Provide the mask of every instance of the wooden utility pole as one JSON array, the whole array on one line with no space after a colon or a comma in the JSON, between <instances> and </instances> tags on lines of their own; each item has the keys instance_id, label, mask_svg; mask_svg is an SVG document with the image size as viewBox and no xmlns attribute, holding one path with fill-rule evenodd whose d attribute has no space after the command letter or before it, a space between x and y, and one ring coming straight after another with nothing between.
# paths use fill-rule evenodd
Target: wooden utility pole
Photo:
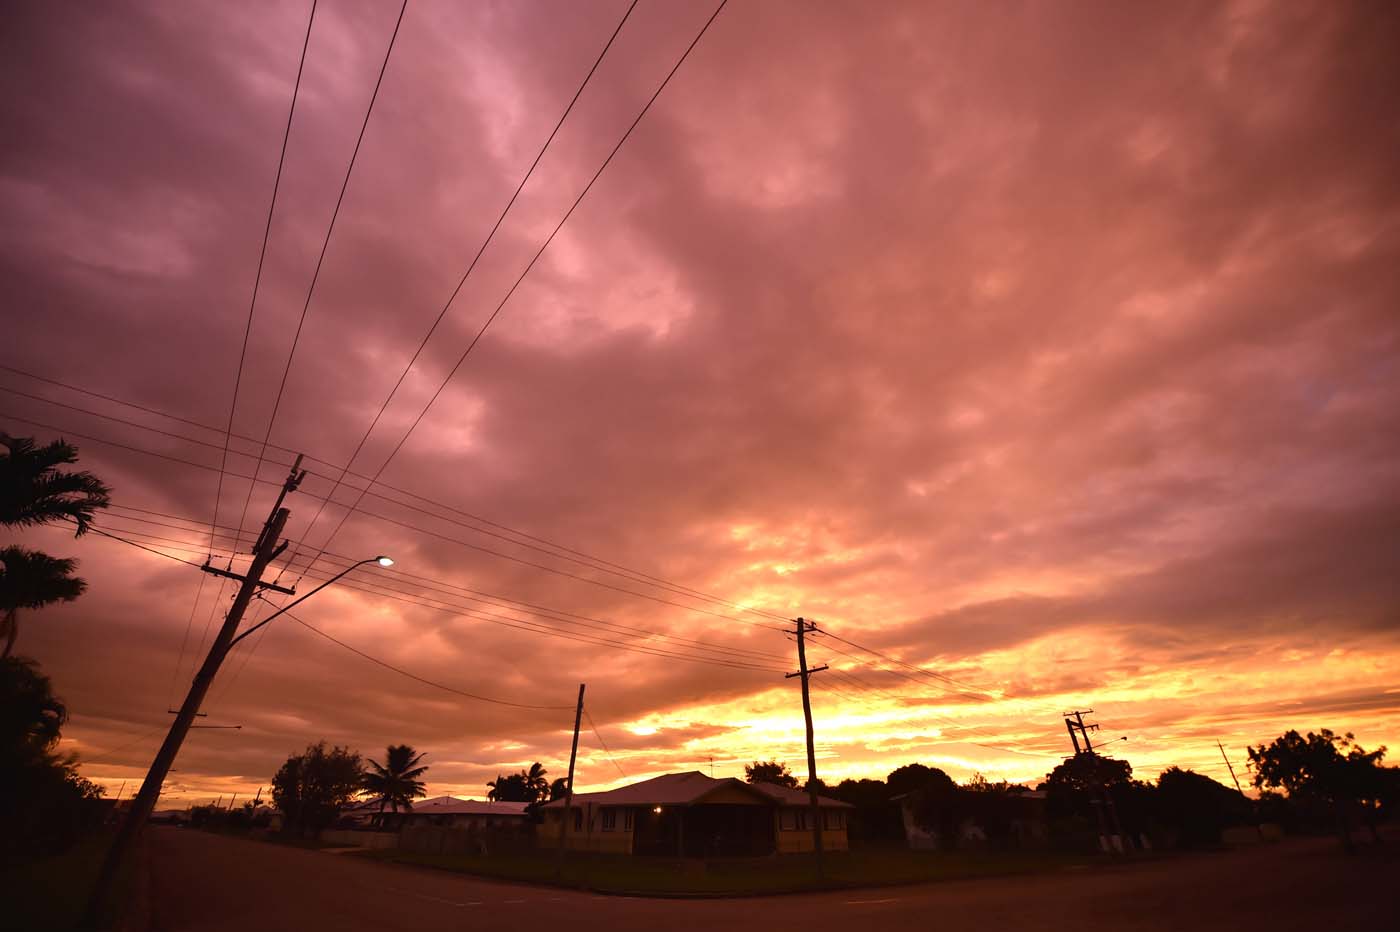
<instances>
[{"instance_id":1,"label":"wooden utility pole","mask_svg":"<svg viewBox=\"0 0 1400 932\"><path fill-rule=\"evenodd\" d=\"M1083 715L1094 713L1091 709L1066 713L1064 717L1075 751L1075 758L1083 757L1089 759L1092 770L1091 779L1095 782L1100 796L1095 810L1100 831L1106 850L1115 847L1108 842L1109 826L1105 817L1105 809L1112 821L1113 837L1117 839L1119 854L1126 851L1126 842L1111 791L1103 780L1101 769L1098 763L1101 758L1093 747L1090 732L1099 730L1099 724L1083 722ZM1081 737L1083 742L1082 749L1080 745Z\"/></svg>"},{"instance_id":2,"label":"wooden utility pole","mask_svg":"<svg viewBox=\"0 0 1400 932\"><path fill-rule=\"evenodd\" d=\"M1242 798L1248 801L1248 797L1246 796L1236 775L1231 762L1221 742L1217 739L1217 745L1227 766L1227 768L1238 791Z\"/></svg>"},{"instance_id":3,"label":"wooden utility pole","mask_svg":"<svg viewBox=\"0 0 1400 932\"><path fill-rule=\"evenodd\" d=\"M786 678L800 677L805 728L808 771L807 785L810 805L810 815L814 849L816 878L819 885L824 881L822 830L815 759L814 733L811 710L809 680L811 674L827 669L826 665L812 669L808 669L805 654L805 634L816 630L816 623L809 623L800 617L795 620L795 625L799 670L795 673L786 674Z\"/></svg>"},{"instance_id":4,"label":"wooden utility pole","mask_svg":"<svg viewBox=\"0 0 1400 932\"><path fill-rule=\"evenodd\" d=\"M204 565L207 572L240 580L241 585L202 666L197 673L162 745L150 767L141 788L133 799L129 811L104 860L86 909L83 928L98 928L118 871L153 810L164 782L228 651L247 608L260 588L274 588L271 584L262 582L261 576L268 566L287 546L285 541L279 543L290 512L282 504L286 495L297 488L306 473L299 470L302 457L298 456L252 551L253 557L246 575L240 576ZM275 587L284 592L292 591Z\"/></svg>"},{"instance_id":5,"label":"wooden utility pole","mask_svg":"<svg viewBox=\"0 0 1400 932\"><path fill-rule=\"evenodd\" d=\"M558 854L557 873L562 880L564 859L570 825L572 820L573 783L586 684L580 683L566 786L565 805L561 818L561 826L558 844Z\"/></svg>"},{"instance_id":6,"label":"wooden utility pole","mask_svg":"<svg viewBox=\"0 0 1400 932\"><path fill-rule=\"evenodd\" d=\"M1264 837L1262 826L1258 811L1253 802L1245 794L1222 743L1217 738L1217 745L1239 794L1249 807L1258 837L1262 841Z\"/></svg>"}]
</instances>

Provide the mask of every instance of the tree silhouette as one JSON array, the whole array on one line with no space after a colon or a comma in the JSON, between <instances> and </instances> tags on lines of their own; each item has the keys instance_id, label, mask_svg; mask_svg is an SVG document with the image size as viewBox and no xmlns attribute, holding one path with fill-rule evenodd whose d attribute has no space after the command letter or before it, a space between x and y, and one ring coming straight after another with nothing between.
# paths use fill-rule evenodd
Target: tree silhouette
<instances>
[{"instance_id":1,"label":"tree silhouette","mask_svg":"<svg viewBox=\"0 0 1400 932\"><path fill-rule=\"evenodd\" d=\"M342 808L347 806L364 785L360 754L338 746L329 749L323 741L307 747L304 753L289 757L272 779L272 796L274 804L284 815L286 829L312 835L332 824Z\"/></svg>"},{"instance_id":2,"label":"tree silhouette","mask_svg":"<svg viewBox=\"0 0 1400 932\"><path fill-rule=\"evenodd\" d=\"M0 430L0 520L0 526L24 528L60 521L73 521L78 536L87 531L97 509L109 507L111 491L91 473L64 470L57 467L77 461L77 449L61 440L40 447L30 438L17 438ZM0 578L0 633L4 638L3 657L11 655L17 635L17 611L22 608L35 609L54 602L75 600L86 588L85 582L71 575L77 561L50 557L40 552L12 546L0 550L4 571Z\"/></svg>"},{"instance_id":3,"label":"tree silhouette","mask_svg":"<svg viewBox=\"0 0 1400 932\"><path fill-rule=\"evenodd\" d=\"M20 759L31 759L45 755L59 740L61 729L68 719L65 704L53 694L49 678L40 672L35 662L24 658L7 658L0 661L0 760L7 764Z\"/></svg>"},{"instance_id":4,"label":"tree silhouette","mask_svg":"<svg viewBox=\"0 0 1400 932\"><path fill-rule=\"evenodd\" d=\"M528 770L523 773L525 786L530 795L530 803L547 799L550 785L547 776L547 770L538 762L534 762Z\"/></svg>"},{"instance_id":5,"label":"tree silhouette","mask_svg":"<svg viewBox=\"0 0 1400 932\"><path fill-rule=\"evenodd\" d=\"M1338 834L1343 846L1350 850L1351 842L1347 819L1348 812L1360 810L1375 836L1373 814L1380 808L1389 769L1379 765L1387 750L1384 746L1369 752L1356 744L1353 734L1337 735L1326 728L1317 733L1309 732L1304 738L1295 730L1290 730L1266 746L1247 748L1254 771L1253 783L1258 788L1283 788L1291 799L1320 801L1333 809Z\"/></svg>"},{"instance_id":6,"label":"tree silhouette","mask_svg":"<svg viewBox=\"0 0 1400 932\"><path fill-rule=\"evenodd\" d=\"M956 788L956 784L945 772L938 768L932 768L919 763L913 763L897 768L888 775L886 782L891 796L920 791L931 791L941 794L949 793Z\"/></svg>"},{"instance_id":7,"label":"tree silhouette","mask_svg":"<svg viewBox=\"0 0 1400 932\"><path fill-rule=\"evenodd\" d=\"M746 781L752 784L759 783L766 783L794 789L798 787L798 780L789 770L785 763L772 760L765 762L754 761L751 765L745 765L745 775Z\"/></svg>"},{"instance_id":8,"label":"tree silhouette","mask_svg":"<svg viewBox=\"0 0 1400 932\"><path fill-rule=\"evenodd\" d=\"M411 809L413 799L426 795L424 783L417 779L427 771L428 766L419 766L424 754L416 753L411 746L404 744L386 747L386 761L382 765L371 758L368 762L369 770L363 778L363 789L379 800L381 814L387 804L396 814L401 806L405 809Z\"/></svg>"},{"instance_id":9,"label":"tree silhouette","mask_svg":"<svg viewBox=\"0 0 1400 932\"><path fill-rule=\"evenodd\" d=\"M548 800L550 792L550 784L547 777L548 772L540 763L534 762L529 769L522 769L519 773L506 776L498 775L496 780L488 782L488 800L533 803Z\"/></svg>"},{"instance_id":10,"label":"tree silhouette","mask_svg":"<svg viewBox=\"0 0 1400 932\"><path fill-rule=\"evenodd\" d=\"M1207 846L1217 844L1224 829L1231 824L1248 820L1250 808L1237 792L1204 775L1172 766L1163 772L1156 783L1155 806L1159 820L1177 833L1177 842L1184 846Z\"/></svg>"},{"instance_id":11,"label":"tree silhouette","mask_svg":"<svg viewBox=\"0 0 1400 932\"><path fill-rule=\"evenodd\" d=\"M78 562L73 559L55 558L41 552L15 546L0 547L0 614L0 632L4 638L4 647L0 657L10 657L18 634L18 613L20 609L37 609L59 601L73 601L86 590L86 581L71 575Z\"/></svg>"},{"instance_id":12,"label":"tree silhouette","mask_svg":"<svg viewBox=\"0 0 1400 932\"><path fill-rule=\"evenodd\" d=\"M78 536L87 531L97 509L106 508L110 503L110 489L90 472L62 470L59 466L77 462L77 449L60 439L41 447L30 438L19 438L0 431L0 445L7 450L0 458L0 525L24 528L63 520L76 522Z\"/></svg>"},{"instance_id":13,"label":"tree silhouette","mask_svg":"<svg viewBox=\"0 0 1400 932\"><path fill-rule=\"evenodd\" d=\"M507 776L498 774L496 779L487 783L488 791L487 796L490 801L518 802L532 802L529 792L525 786L523 775L518 773Z\"/></svg>"},{"instance_id":14,"label":"tree silhouette","mask_svg":"<svg viewBox=\"0 0 1400 932\"><path fill-rule=\"evenodd\" d=\"M15 856L26 857L62 850L100 821L100 811L89 802L102 794L100 789L77 774L73 757L53 753L67 716L64 703L53 694L50 681L32 660L12 657L0 660L0 785L6 789L0 796L0 864Z\"/></svg>"}]
</instances>

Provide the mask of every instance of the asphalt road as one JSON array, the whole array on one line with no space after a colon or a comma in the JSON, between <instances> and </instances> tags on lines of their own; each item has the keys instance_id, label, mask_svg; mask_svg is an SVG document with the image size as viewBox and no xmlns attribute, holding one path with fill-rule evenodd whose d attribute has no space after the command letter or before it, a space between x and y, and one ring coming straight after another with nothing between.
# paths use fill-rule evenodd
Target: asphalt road
<instances>
[{"instance_id":1,"label":"asphalt road","mask_svg":"<svg viewBox=\"0 0 1400 932\"><path fill-rule=\"evenodd\" d=\"M1263 849L1193 856L1115 868L860 891L726 900L672 900L613 897L496 882L173 828L153 828L150 841L152 928L158 932L369 930L376 932L472 929L606 929L621 932L678 932L691 929L730 932L743 929L859 932L868 929L992 932L996 930L1231 930L1373 930L1394 927L1400 863L1394 850L1347 858L1325 839L1290 842Z\"/></svg>"}]
</instances>

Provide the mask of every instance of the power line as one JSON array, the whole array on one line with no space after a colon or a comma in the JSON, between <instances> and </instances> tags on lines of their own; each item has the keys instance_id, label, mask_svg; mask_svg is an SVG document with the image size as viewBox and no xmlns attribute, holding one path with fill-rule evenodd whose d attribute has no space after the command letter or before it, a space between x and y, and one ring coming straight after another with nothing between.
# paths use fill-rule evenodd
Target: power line
<instances>
[{"instance_id":1,"label":"power line","mask_svg":"<svg viewBox=\"0 0 1400 932\"><path fill-rule=\"evenodd\" d=\"M629 652L752 672L773 673L782 671L741 660L702 656L658 648L641 646L586 632L570 632L518 618L503 616L451 604L435 598L392 588L382 584L378 586L342 580L338 585L345 588L416 605L444 613L538 634L600 646L614 647ZM93 527L95 532L159 556L197 568L202 565ZM323 581L332 577L322 574L307 574L312 579Z\"/></svg>"},{"instance_id":2,"label":"power line","mask_svg":"<svg viewBox=\"0 0 1400 932\"><path fill-rule=\"evenodd\" d=\"M328 248L358 155L401 27L408 0L403 1L355 144L317 261L279 385L266 432L258 456L259 468L275 424L300 338ZM253 490L250 484L239 525L245 521Z\"/></svg>"},{"instance_id":3,"label":"power line","mask_svg":"<svg viewBox=\"0 0 1400 932\"><path fill-rule=\"evenodd\" d=\"M442 580L393 569L382 572L396 582L398 576L417 581L421 587L470 601L572 624L604 627L622 634L671 640L710 652L722 652L745 660L780 661L779 655L763 651L714 643L540 605L459 585ZM186 549L192 552L201 552L193 541L159 535L145 530L107 524L116 530L164 544L175 545L171 549ZM219 532L219 537L232 542L229 546L234 548L240 541L255 539L252 529L233 533ZM350 557L327 551L320 559L337 568L357 562ZM177 525L128 515L114 515L123 520L134 521L177 530L191 530ZM296 567L289 561L283 571L292 569L309 570L319 561L312 557L303 567ZM141 511L130 506L118 506L128 510Z\"/></svg>"},{"instance_id":4,"label":"power line","mask_svg":"<svg viewBox=\"0 0 1400 932\"><path fill-rule=\"evenodd\" d=\"M62 435L77 437L82 439L208 471L218 472L219 467L162 453L82 432L67 429L29 418L0 411L0 418L6 418L56 432ZM256 483L280 485L279 481L266 479L256 476L228 472L225 474L236 478L249 480Z\"/></svg>"},{"instance_id":5,"label":"power line","mask_svg":"<svg viewBox=\"0 0 1400 932\"><path fill-rule=\"evenodd\" d=\"M728 1L721 1L683 53L566 212L527 264L500 302L477 331L459 358L374 475L375 482L397 455L486 332L583 200L699 42ZM325 543L327 547L356 507L352 507L342 518Z\"/></svg>"},{"instance_id":6,"label":"power line","mask_svg":"<svg viewBox=\"0 0 1400 932\"><path fill-rule=\"evenodd\" d=\"M485 553L546 572L587 583L594 586L706 615L770 630L783 630L772 626L666 599L653 595L622 587L501 552L382 515L360 509L360 514L459 545L475 551Z\"/></svg>"},{"instance_id":7,"label":"power line","mask_svg":"<svg viewBox=\"0 0 1400 932\"><path fill-rule=\"evenodd\" d=\"M90 524L88 529L100 535L146 551L199 569L201 564L168 554L142 544L108 532L94 525Z\"/></svg>"},{"instance_id":8,"label":"power line","mask_svg":"<svg viewBox=\"0 0 1400 932\"><path fill-rule=\"evenodd\" d=\"M425 678L384 661L340 640L307 622L290 612L284 611L285 616L325 639L377 665L423 684L457 695L478 701L517 708L535 710L561 710L573 708L573 705L543 705L522 703L494 698L464 691Z\"/></svg>"},{"instance_id":9,"label":"power line","mask_svg":"<svg viewBox=\"0 0 1400 932\"><path fill-rule=\"evenodd\" d=\"M553 627L514 617L497 615L445 602L436 598L389 588L383 584L374 584L341 580L339 586L445 613L529 632L602 646L614 647L630 652L765 674L781 672L778 668L770 668L733 659L723 659L686 654L655 647L647 647L605 637L600 633L563 631ZM320 574L307 574L310 578L320 581L330 577Z\"/></svg>"},{"instance_id":10,"label":"power line","mask_svg":"<svg viewBox=\"0 0 1400 932\"><path fill-rule=\"evenodd\" d=\"M104 759L142 742L166 730L167 725L163 723L129 741L102 751L91 757L84 759L79 757L79 763L89 765Z\"/></svg>"},{"instance_id":11,"label":"power line","mask_svg":"<svg viewBox=\"0 0 1400 932\"><path fill-rule=\"evenodd\" d=\"M629 777L613 756L593 721L585 705L584 712L585 718L587 719L590 729L599 743L605 755L625 780Z\"/></svg>"},{"instance_id":12,"label":"power line","mask_svg":"<svg viewBox=\"0 0 1400 932\"><path fill-rule=\"evenodd\" d=\"M352 487L368 496L497 539L579 565L704 601L777 620L785 620L783 615L760 608L744 605L610 561L544 538L536 536L404 489L379 481L316 457L307 455L311 459L343 471L341 478L350 475L368 482L364 488ZM218 444L160 429L90 409L55 401L4 387L0 388L19 395L112 421L214 449L222 449ZM164 413L154 409L4 366L0 367L24 375L218 433L219 428ZM373 485L403 495L507 533L503 534L373 491ZM213 471L212 466L146 450L79 433L67 431L74 435ZM330 484L337 480L313 469L309 474ZM62 429L24 418L16 419L54 430ZM229 434L234 437L256 443L256 439L236 434ZM545 545L548 549L533 546L517 538ZM330 500L330 496L319 499L322 509ZM267 460L283 467L290 464L274 460ZM273 485L272 480L256 480ZM293 451L269 445L289 453ZM252 453L239 453L252 458ZM248 478L230 473L238 478Z\"/></svg>"},{"instance_id":13,"label":"power line","mask_svg":"<svg viewBox=\"0 0 1400 932\"><path fill-rule=\"evenodd\" d=\"M445 317L537 167L635 8L638 0L632 0L569 102L465 270L456 286L401 373L335 481L327 501L332 498L382 418L389 405ZM324 501L310 522L304 536L308 538L324 510ZM326 548L339 530L339 525L325 541Z\"/></svg>"},{"instance_id":14,"label":"power line","mask_svg":"<svg viewBox=\"0 0 1400 932\"><path fill-rule=\"evenodd\" d=\"M821 632L834 639L871 655L877 657L926 677L963 689L973 692L961 694L969 698L973 698L979 701L994 701L994 699L979 688L958 681L952 678L903 661L871 648L863 646L823 628Z\"/></svg>"},{"instance_id":15,"label":"power line","mask_svg":"<svg viewBox=\"0 0 1400 932\"><path fill-rule=\"evenodd\" d=\"M317 0L312 1L283 137L280 148L272 193L269 204L242 341L224 436L210 528L210 549L213 549L213 536L221 505L223 483L226 475L230 436L232 431L251 332L270 236L271 226L275 212L292 126L316 11ZM190 631L207 579L202 573L190 611L168 693L167 705L171 704L183 661ZM215 601L217 607L225 588L227 579L221 579ZM258 466L253 469L253 476L257 476L262 462L259 458ZM249 495L255 486L257 482L249 482Z\"/></svg>"},{"instance_id":16,"label":"power line","mask_svg":"<svg viewBox=\"0 0 1400 932\"><path fill-rule=\"evenodd\" d=\"M361 510L360 513L411 530L457 544L461 546L547 572L607 589L702 614L770 630L784 631L775 627L669 600L586 577L474 544L375 513ZM207 470L216 470L213 466L179 458L83 433L68 430L31 419L0 412L0 416L69 435ZM267 484L281 484L272 480L257 478L252 481ZM300 494L319 500L318 496L303 489Z\"/></svg>"},{"instance_id":17,"label":"power line","mask_svg":"<svg viewBox=\"0 0 1400 932\"><path fill-rule=\"evenodd\" d=\"M537 617L575 627L600 629L612 636L649 639L657 638L681 643L679 649L726 655L716 658L743 664L748 667L777 672L778 668L765 665L766 655L750 656L739 649L710 644L692 639L581 616L566 617L572 613L563 613L552 610L528 610L468 596L458 595L433 586L427 586L450 597L475 602L481 602L492 608L499 608ZM418 591L395 588L392 584L400 581L391 579L381 582L363 584L381 590L424 598L477 612L482 610L471 606L461 606L448 602L440 595L422 592L421 584ZM492 618L508 617L513 621L523 620L510 616L488 615ZM322 578L318 575L307 573L313 579ZM329 575L330 570L318 571Z\"/></svg>"},{"instance_id":18,"label":"power line","mask_svg":"<svg viewBox=\"0 0 1400 932\"><path fill-rule=\"evenodd\" d=\"M409 593L385 584L378 588L417 596L423 589L499 609L525 614L575 627L596 628L619 637L634 637L675 642L688 651L699 651L723 659L759 666L768 661L780 661L780 656L749 648L734 647L635 626L535 604L419 575L387 570L385 575L419 580L419 589ZM118 525L105 525L127 535L140 537L147 543L159 544L169 550L182 550L188 553L201 553L205 548L194 542ZM227 555L216 546L214 553L221 557L232 556L239 540L253 538L250 530L243 535L218 534L231 542ZM336 570L357 562L339 554L327 553L323 558ZM152 523L163 528L176 528L172 524L116 514L116 518ZM427 595L432 599L443 602L439 595ZM314 560L300 570L311 570ZM400 582L392 577L388 582Z\"/></svg>"}]
</instances>

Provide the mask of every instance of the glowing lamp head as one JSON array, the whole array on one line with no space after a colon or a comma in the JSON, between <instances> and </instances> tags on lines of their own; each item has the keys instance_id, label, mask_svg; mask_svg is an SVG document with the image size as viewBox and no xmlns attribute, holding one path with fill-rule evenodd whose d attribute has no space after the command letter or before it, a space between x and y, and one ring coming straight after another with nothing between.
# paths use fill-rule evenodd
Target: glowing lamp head
<instances>
[{"instance_id":1,"label":"glowing lamp head","mask_svg":"<svg viewBox=\"0 0 1400 932\"><path fill-rule=\"evenodd\" d=\"M389 557L384 555L381 555L374 559L378 565L385 568L392 567L395 561Z\"/></svg>"},{"instance_id":2,"label":"glowing lamp head","mask_svg":"<svg viewBox=\"0 0 1400 932\"><path fill-rule=\"evenodd\" d=\"M659 814L663 811L661 806L657 806L653 808L653 812L657 814Z\"/></svg>"}]
</instances>

